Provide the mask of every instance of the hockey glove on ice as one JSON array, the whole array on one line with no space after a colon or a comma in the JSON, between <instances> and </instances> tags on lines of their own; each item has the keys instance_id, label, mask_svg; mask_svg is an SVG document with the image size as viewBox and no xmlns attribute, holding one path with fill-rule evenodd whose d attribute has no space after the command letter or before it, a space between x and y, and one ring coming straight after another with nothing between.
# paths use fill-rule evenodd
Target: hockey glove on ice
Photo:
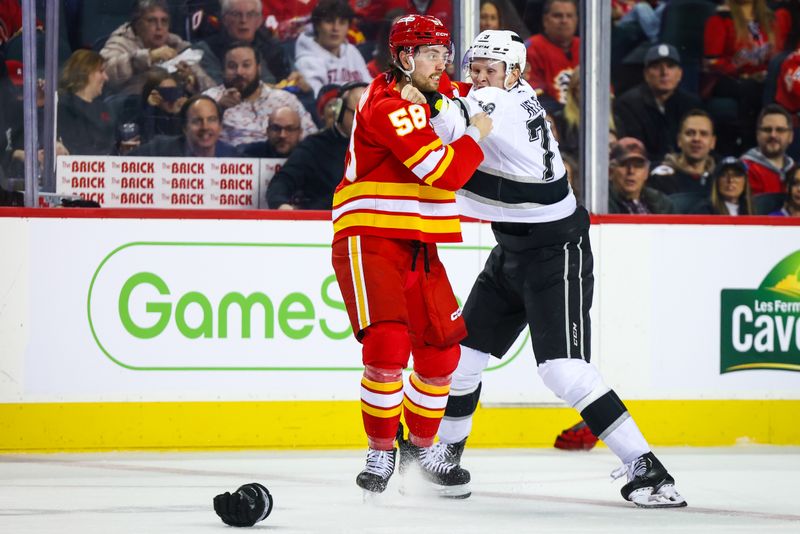
<instances>
[{"instance_id":1,"label":"hockey glove on ice","mask_svg":"<svg viewBox=\"0 0 800 534\"><path fill-rule=\"evenodd\" d=\"M213 502L215 511L225 524L237 527L249 527L266 518L272 510L273 501L269 492L263 485L256 483L250 483L241 486L232 494L228 492L215 496Z\"/></svg>"}]
</instances>

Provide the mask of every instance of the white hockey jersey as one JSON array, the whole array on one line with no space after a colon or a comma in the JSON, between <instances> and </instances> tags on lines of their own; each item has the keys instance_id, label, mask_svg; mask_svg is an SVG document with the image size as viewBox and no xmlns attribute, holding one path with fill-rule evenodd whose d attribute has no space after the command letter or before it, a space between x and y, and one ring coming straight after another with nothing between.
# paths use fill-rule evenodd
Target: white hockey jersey
<instances>
[{"instance_id":1,"label":"white hockey jersey","mask_svg":"<svg viewBox=\"0 0 800 534\"><path fill-rule=\"evenodd\" d=\"M516 87L508 91L492 87L471 90L467 96L451 101L445 97L440 113L430 121L445 144L462 135L468 124L468 117L485 110L493 120L493 130L480 144L484 154L484 161L464 188L457 192L457 200L461 214L483 220L530 223L548 222L562 219L572 214L576 208L576 201L568 182L565 167L541 105L529 84L522 80Z\"/></svg>"}]
</instances>

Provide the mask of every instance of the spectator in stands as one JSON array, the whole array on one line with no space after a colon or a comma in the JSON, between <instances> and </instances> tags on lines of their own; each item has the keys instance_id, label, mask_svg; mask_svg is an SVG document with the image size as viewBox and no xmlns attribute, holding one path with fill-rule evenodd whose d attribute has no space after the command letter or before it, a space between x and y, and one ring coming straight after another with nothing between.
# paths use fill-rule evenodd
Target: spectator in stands
<instances>
[{"instance_id":1,"label":"spectator in stands","mask_svg":"<svg viewBox=\"0 0 800 534\"><path fill-rule=\"evenodd\" d=\"M788 54L781 64L779 75L776 84L775 102L783 107L790 113L796 116L800 111L800 49Z\"/></svg>"},{"instance_id":2,"label":"spectator in stands","mask_svg":"<svg viewBox=\"0 0 800 534\"><path fill-rule=\"evenodd\" d=\"M341 90L341 86L337 84L327 84L320 89L316 101L316 106L318 121L321 129L329 128L333 126L336 118L336 109L337 99Z\"/></svg>"},{"instance_id":3,"label":"spectator in stands","mask_svg":"<svg viewBox=\"0 0 800 534\"><path fill-rule=\"evenodd\" d=\"M314 209L331 210L333 194L344 173L344 162L356 107L366 86L365 82L354 82L343 86L337 101L337 117L333 126L306 138L298 145L284 165L276 174L270 182L267 191L267 200L269 208L286 209Z\"/></svg>"},{"instance_id":4,"label":"spectator in stands","mask_svg":"<svg viewBox=\"0 0 800 534\"><path fill-rule=\"evenodd\" d=\"M546 0L543 8L542 25L543 32L533 36L526 42L527 52L527 63L531 66L527 80L535 90L540 101L549 114L560 109L566 104L567 87L574 70L579 64L580 40L576 35L578 20L577 3L573 0Z\"/></svg>"},{"instance_id":5,"label":"spectator in stands","mask_svg":"<svg viewBox=\"0 0 800 534\"><path fill-rule=\"evenodd\" d=\"M193 46L205 53L201 65L218 84L223 82L224 59L225 53L233 42L243 42L251 44L260 54L263 59L261 74L261 80L266 83L273 84L283 81L284 85L294 87L300 92L306 92L310 89L300 75L294 71L280 43L263 24L262 4L260 0L221 0L222 28L220 32ZM278 2L264 2L264 4L273 4Z\"/></svg>"},{"instance_id":6,"label":"spectator in stands","mask_svg":"<svg viewBox=\"0 0 800 534\"><path fill-rule=\"evenodd\" d=\"M314 9L311 17L313 28L312 33L304 33L299 35L296 42L296 67L311 87L316 96L323 85L331 83L343 84L354 81L368 82L372 80L363 58L357 48L346 41L348 28L354 16L354 12L346 0L321 0Z\"/></svg>"},{"instance_id":7,"label":"spectator in stands","mask_svg":"<svg viewBox=\"0 0 800 534\"><path fill-rule=\"evenodd\" d=\"M212 98L206 95L194 95L185 102L180 111L180 117L183 128L182 134L175 136L157 136L149 142L132 151L130 156L173 157L236 157L240 155L236 148L220 140L222 130L221 121L221 108Z\"/></svg>"},{"instance_id":8,"label":"spectator in stands","mask_svg":"<svg viewBox=\"0 0 800 534\"><path fill-rule=\"evenodd\" d=\"M701 103L698 97L678 87L682 77L682 72L680 55L674 46L666 44L658 44L648 49L644 57L644 82L626 92L616 100L615 110L620 120L620 135L624 137L634 137L643 141L647 149L651 161L661 161L667 153L676 151L677 136L681 119L691 110L700 107Z\"/></svg>"},{"instance_id":9,"label":"spectator in stands","mask_svg":"<svg viewBox=\"0 0 800 534\"><path fill-rule=\"evenodd\" d=\"M4 97L5 106L0 106L0 113L3 117L2 139L4 156L2 166L8 178L23 178L25 171L24 162L25 158L24 145L25 141L24 130L23 89L23 64L15 60L8 60L5 62L7 78L0 78L0 93ZM43 110L45 98L43 78L37 78L36 98L38 110L37 117L39 142L40 148L43 138ZM57 139L56 146L56 155L69 155L69 150ZM41 147L38 151L39 165L43 164L44 152Z\"/></svg>"},{"instance_id":10,"label":"spectator in stands","mask_svg":"<svg viewBox=\"0 0 800 534\"><path fill-rule=\"evenodd\" d=\"M261 80L260 70L262 62L260 54L252 44L244 42L232 42L224 56L224 84L209 89L205 93L217 101L224 111L222 140L236 146L266 140L266 134L269 114L278 107L289 106L296 110L300 116L304 135L316 132L317 128L312 118L295 95L287 91L272 88Z\"/></svg>"},{"instance_id":11,"label":"spectator in stands","mask_svg":"<svg viewBox=\"0 0 800 534\"><path fill-rule=\"evenodd\" d=\"M610 156L610 164L609 213L630 214L658 214L673 213L674 209L672 203L667 196L645 185L648 177L649 167L649 162L646 149L642 142L634 138L626 137L619 140L612 150Z\"/></svg>"},{"instance_id":12,"label":"spectator in stands","mask_svg":"<svg viewBox=\"0 0 800 534\"><path fill-rule=\"evenodd\" d=\"M785 153L793 139L793 134L791 117L786 110L775 103L764 107L758 116L757 123L756 139L757 147L752 148L742 155L742 159L747 166L747 174L749 179L750 189L754 195L762 193L779 193L783 191L787 172L794 164L793 159Z\"/></svg>"},{"instance_id":13,"label":"spectator in stands","mask_svg":"<svg viewBox=\"0 0 800 534\"><path fill-rule=\"evenodd\" d=\"M770 213L770 215L779 216L783 216L800 217L800 166L796 166L787 174L786 189L786 196L785 201L781 209Z\"/></svg>"},{"instance_id":14,"label":"spectator in stands","mask_svg":"<svg viewBox=\"0 0 800 534\"><path fill-rule=\"evenodd\" d=\"M480 7L479 29L481 32L485 30L508 30L513 31L524 39L528 38L530 33L520 17L518 12L510 0L481 0Z\"/></svg>"},{"instance_id":15,"label":"spectator in stands","mask_svg":"<svg viewBox=\"0 0 800 534\"><path fill-rule=\"evenodd\" d=\"M242 145L240 149L243 155L248 157L263 158L287 158L300 141L302 132L301 119L296 109L287 106L283 106L276 109L270 114L266 134L268 140Z\"/></svg>"},{"instance_id":16,"label":"spectator in stands","mask_svg":"<svg viewBox=\"0 0 800 534\"><path fill-rule=\"evenodd\" d=\"M142 143L149 142L155 135L164 135L171 136L178 135L183 131L179 113L181 108L188 98L178 76L158 67L153 67L146 75L141 95L139 129Z\"/></svg>"},{"instance_id":17,"label":"spectator in stands","mask_svg":"<svg viewBox=\"0 0 800 534\"><path fill-rule=\"evenodd\" d=\"M634 0L612 2L612 19L617 28L626 28L625 31L635 32L651 43L657 43L659 35L662 15L667 3L654 0L638 1Z\"/></svg>"},{"instance_id":18,"label":"spectator in stands","mask_svg":"<svg viewBox=\"0 0 800 534\"><path fill-rule=\"evenodd\" d=\"M747 177L747 168L741 160L733 157L727 157L722 159L716 167L713 174L713 184L709 198L692 210L693 213L719 215L750 215L754 214L750 189Z\"/></svg>"},{"instance_id":19,"label":"spectator in stands","mask_svg":"<svg viewBox=\"0 0 800 534\"><path fill-rule=\"evenodd\" d=\"M556 135L562 155L566 152L579 161L580 116L581 112L580 107L581 97L580 68L576 67L569 82L566 102L564 108L547 117L552 117L556 127ZM618 121L612 113L609 119L609 128L616 131ZM611 102L613 110L613 99Z\"/></svg>"},{"instance_id":20,"label":"spectator in stands","mask_svg":"<svg viewBox=\"0 0 800 534\"><path fill-rule=\"evenodd\" d=\"M81 49L74 52L64 65L59 85L57 134L71 155L107 155L113 153L115 146L115 126L108 106L99 98L108 79L103 59L97 52Z\"/></svg>"},{"instance_id":21,"label":"spectator in stands","mask_svg":"<svg viewBox=\"0 0 800 534\"><path fill-rule=\"evenodd\" d=\"M714 169L715 162L711 152L715 149L716 139L712 118L707 112L699 109L695 109L688 112L683 118L677 138L678 151L667 154L662 163L651 171L648 181L649 186L668 195L676 193L709 193L712 182L711 176Z\"/></svg>"},{"instance_id":22,"label":"spectator in stands","mask_svg":"<svg viewBox=\"0 0 800 534\"><path fill-rule=\"evenodd\" d=\"M736 123L718 124L720 131L742 139L743 146L751 146L753 141L752 134L761 104L769 61L775 50L775 38L773 28L773 15L766 5L766 0L727 0L706 22L704 36L704 73L701 85L701 96L705 99L712 97L733 99L737 105ZM726 139L721 146L726 152L735 148L728 146L735 141Z\"/></svg>"},{"instance_id":23,"label":"spectator in stands","mask_svg":"<svg viewBox=\"0 0 800 534\"><path fill-rule=\"evenodd\" d=\"M270 0L268 1L262 1L262 10L265 27L272 31L281 41L290 41L296 39L310 21L312 11L315 6L316 2L308 0L302 1L278 1Z\"/></svg>"},{"instance_id":24,"label":"spectator in stands","mask_svg":"<svg viewBox=\"0 0 800 534\"><path fill-rule=\"evenodd\" d=\"M116 93L139 94L144 83L146 73L152 66L161 64L173 59L179 54L190 47L190 43L183 40L176 34L169 33L170 18L167 0L136 0L131 20L115 30L108 39L100 53L106 61L106 69L111 89ZM192 93L200 92L213 85L213 81L199 65L180 62L175 67L187 90Z\"/></svg>"},{"instance_id":25,"label":"spectator in stands","mask_svg":"<svg viewBox=\"0 0 800 534\"><path fill-rule=\"evenodd\" d=\"M15 33L21 29L22 25L22 9L18 0L0 0L0 45L5 44Z\"/></svg>"}]
</instances>

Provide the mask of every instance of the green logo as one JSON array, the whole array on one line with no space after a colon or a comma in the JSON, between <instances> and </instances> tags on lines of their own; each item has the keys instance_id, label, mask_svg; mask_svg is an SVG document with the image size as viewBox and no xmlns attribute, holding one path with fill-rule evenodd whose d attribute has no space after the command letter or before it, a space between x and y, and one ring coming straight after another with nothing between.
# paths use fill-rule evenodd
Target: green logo
<instances>
[{"instance_id":1,"label":"green logo","mask_svg":"<svg viewBox=\"0 0 800 534\"><path fill-rule=\"evenodd\" d=\"M763 280L758 289L725 289L721 291L721 362L720 373L758 369L800 371L800 249L779 262Z\"/></svg>"}]
</instances>

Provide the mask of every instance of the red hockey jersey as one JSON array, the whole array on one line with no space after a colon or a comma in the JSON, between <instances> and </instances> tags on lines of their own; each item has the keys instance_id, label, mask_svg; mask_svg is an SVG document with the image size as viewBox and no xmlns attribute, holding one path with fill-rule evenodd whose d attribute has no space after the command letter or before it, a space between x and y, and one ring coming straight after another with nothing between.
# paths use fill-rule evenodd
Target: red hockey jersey
<instances>
[{"instance_id":1,"label":"red hockey jersey","mask_svg":"<svg viewBox=\"0 0 800 534\"><path fill-rule=\"evenodd\" d=\"M766 33L754 23L750 25L747 37L739 42L737 38L733 20L729 11L718 11L706 21L704 36L704 47L705 65L710 72L735 77L757 73L766 72L769 60L773 54L774 49Z\"/></svg>"},{"instance_id":2,"label":"red hockey jersey","mask_svg":"<svg viewBox=\"0 0 800 534\"><path fill-rule=\"evenodd\" d=\"M394 82L381 75L373 81L364 93L358 106L345 162L345 175L335 192L333 202L334 241L353 235L366 235L431 242L461 242L460 220L453 193L467 182L483 159L483 153L475 141L466 135L445 146L429 124L429 109L427 105L413 104L401 98Z\"/></svg>"},{"instance_id":3,"label":"red hockey jersey","mask_svg":"<svg viewBox=\"0 0 800 534\"><path fill-rule=\"evenodd\" d=\"M569 54L546 38L543 34L537 34L530 38L526 44L527 48L527 61L530 66L530 72L528 76L528 81L540 98L542 94L548 95L561 104L565 104L568 87L574 69L579 65L580 39L574 36L571 44Z\"/></svg>"},{"instance_id":4,"label":"red hockey jersey","mask_svg":"<svg viewBox=\"0 0 800 534\"><path fill-rule=\"evenodd\" d=\"M777 87L775 97L775 101L792 114L800 112L800 51L795 51L786 57L781 65L780 72L777 82Z\"/></svg>"}]
</instances>

